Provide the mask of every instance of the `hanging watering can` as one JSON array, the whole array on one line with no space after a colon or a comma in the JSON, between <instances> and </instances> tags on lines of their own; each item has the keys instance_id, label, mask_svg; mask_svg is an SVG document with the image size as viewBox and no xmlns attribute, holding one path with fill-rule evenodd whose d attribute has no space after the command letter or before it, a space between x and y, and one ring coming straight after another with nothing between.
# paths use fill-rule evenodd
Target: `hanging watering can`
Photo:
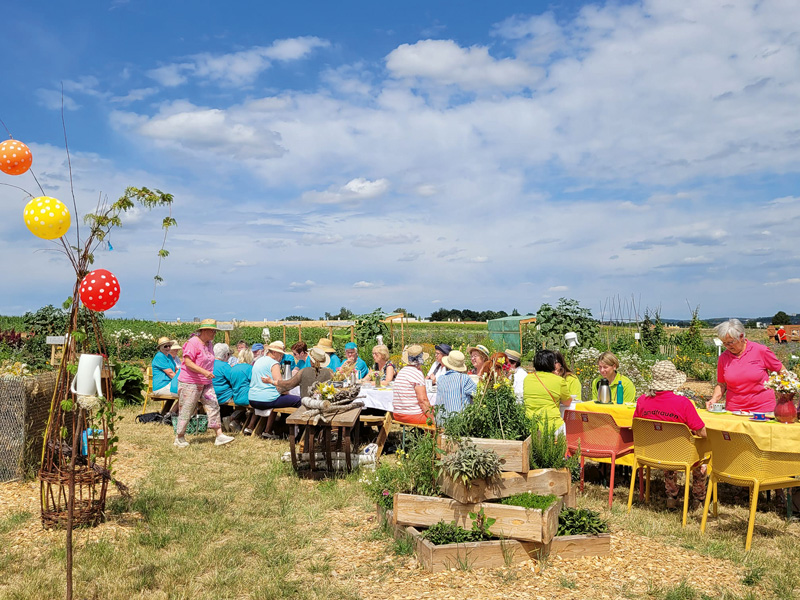
<instances>
[{"instance_id":1,"label":"hanging watering can","mask_svg":"<svg viewBox=\"0 0 800 600\"><path fill-rule=\"evenodd\" d=\"M104 356L96 354L82 354L79 358L77 373L73 379L70 388L73 393L82 396L95 396L102 397L101 373L103 366Z\"/></svg>"},{"instance_id":2,"label":"hanging watering can","mask_svg":"<svg viewBox=\"0 0 800 600\"><path fill-rule=\"evenodd\" d=\"M611 395L609 383L607 379L603 378L599 380L597 392L597 401L603 404L607 404L611 403Z\"/></svg>"}]
</instances>

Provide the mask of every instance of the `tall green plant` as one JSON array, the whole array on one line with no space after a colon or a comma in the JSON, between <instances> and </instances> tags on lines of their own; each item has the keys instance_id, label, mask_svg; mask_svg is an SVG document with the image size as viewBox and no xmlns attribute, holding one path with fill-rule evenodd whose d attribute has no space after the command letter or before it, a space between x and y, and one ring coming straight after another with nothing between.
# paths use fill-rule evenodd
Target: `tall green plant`
<instances>
[{"instance_id":1,"label":"tall green plant","mask_svg":"<svg viewBox=\"0 0 800 600\"><path fill-rule=\"evenodd\" d=\"M387 326L383 321L386 315L380 307L370 313L364 314L357 317L357 325L355 329L355 336L360 349L362 349L369 355L373 346L377 344L377 336L382 335L384 339L384 343L391 348L391 340L389 337L389 331ZM367 362L371 363L371 360Z\"/></svg>"},{"instance_id":2,"label":"tall green plant","mask_svg":"<svg viewBox=\"0 0 800 600\"><path fill-rule=\"evenodd\" d=\"M565 468L570 469L572 480L575 481L579 479L580 470L579 453L567 458L567 443L565 434L561 430L556 434L558 428L555 423L551 423L547 416L534 418L531 435L530 454L530 467L541 469L547 468L558 469Z\"/></svg>"},{"instance_id":3,"label":"tall green plant","mask_svg":"<svg viewBox=\"0 0 800 600\"><path fill-rule=\"evenodd\" d=\"M465 407L461 412L450 414L443 424L444 431L448 436L456 438L471 437L513 440L523 440L529 435L532 425L531 419L526 416L524 406L517 401L513 388L507 379L501 379L495 383L487 383L484 379L480 382L473 402Z\"/></svg>"},{"instance_id":4,"label":"tall green plant","mask_svg":"<svg viewBox=\"0 0 800 600\"><path fill-rule=\"evenodd\" d=\"M578 334L580 344L585 347L590 346L595 343L599 334L599 324L592 316L591 310L580 306L578 301L561 297L555 307L545 303L539 309L536 314L536 327L523 336L523 348L525 352L544 346L554 349L565 347L564 335L569 332L574 332Z\"/></svg>"}]
</instances>

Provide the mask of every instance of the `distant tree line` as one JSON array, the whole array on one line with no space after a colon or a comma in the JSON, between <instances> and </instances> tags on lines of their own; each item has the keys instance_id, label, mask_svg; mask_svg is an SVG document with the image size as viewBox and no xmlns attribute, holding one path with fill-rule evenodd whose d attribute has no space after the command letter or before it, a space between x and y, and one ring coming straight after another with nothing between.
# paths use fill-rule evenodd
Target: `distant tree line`
<instances>
[{"instance_id":1,"label":"distant tree line","mask_svg":"<svg viewBox=\"0 0 800 600\"><path fill-rule=\"evenodd\" d=\"M433 312L430 316L430 321L484 321L511 316L521 316L515 308L510 315L505 311L495 311L489 310L481 311L477 311L469 309L450 309L442 308Z\"/></svg>"}]
</instances>

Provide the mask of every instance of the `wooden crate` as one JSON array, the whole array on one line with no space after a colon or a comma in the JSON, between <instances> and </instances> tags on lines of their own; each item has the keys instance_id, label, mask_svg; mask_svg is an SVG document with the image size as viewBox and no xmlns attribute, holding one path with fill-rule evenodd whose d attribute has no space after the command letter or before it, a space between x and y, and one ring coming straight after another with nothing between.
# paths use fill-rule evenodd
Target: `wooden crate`
<instances>
[{"instance_id":1,"label":"wooden crate","mask_svg":"<svg viewBox=\"0 0 800 600\"><path fill-rule=\"evenodd\" d=\"M434 545L420 536L420 531L410 525L406 530L406 534L411 536L414 541L416 556L424 568L433 572L440 572L453 568L457 569L490 568L507 566L538 557L542 545L534 542L522 542L513 539L463 543L459 544Z\"/></svg>"},{"instance_id":2,"label":"wooden crate","mask_svg":"<svg viewBox=\"0 0 800 600\"><path fill-rule=\"evenodd\" d=\"M504 498L520 493L529 492L540 495L552 494L559 497L567 496L572 488L570 472L566 469L539 469L524 473L506 472L501 473L499 477L489 483L484 480L473 481L469 486L454 480L449 476L443 473L438 479L438 483L444 494L462 503L476 503L488 500Z\"/></svg>"},{"instance_id":3,"label":"wooden crate","mask_svg":"<svg viewBox=\"0 0 800 600\"><path fill-rule=\"evenodd\" d=\"M453 499L404 494L395 494L393 516L395 524L429 527L441 521L454 522L467 529L471 529L473 520L468 517L470 512L478 513L482 508L486 517L497 519L489 530L495 536L504 538L547 543L554 537L558 527L558 518L563 502L558 500L546 510L534 509L491 503L461 503Z\"/></svg>"},{"instance_id":4,"label":"wooden crate","mask_svg":"<svg viewBox=\"0 0 800 600\"><path fill-rule=\"evenodd\" d=\"M500 458L503 471L521 473L527 473L530 469L529 457L530 449L530 436L522 441L498 440L482 438L465 438L472 442L479 448L486 450L494 450ZM454 449L454 445L452 441L443 435L440 443L442 450L446 453Z\"/></svg>"},{"instance_id":5,"label":"wooden crate","mask_svg":"<svg viewBox=\"0 0 800 600\"><path fill-rule=\"evenodd\" d=\"M554 537L550 543L544 546L544 551L552 555L557 555L563 558L567 558L571 559L586 556L605 556L610 554L610 547L611 537L609 533L595 535L584 535L564 536Z\"/></svg>"}]
</instances>

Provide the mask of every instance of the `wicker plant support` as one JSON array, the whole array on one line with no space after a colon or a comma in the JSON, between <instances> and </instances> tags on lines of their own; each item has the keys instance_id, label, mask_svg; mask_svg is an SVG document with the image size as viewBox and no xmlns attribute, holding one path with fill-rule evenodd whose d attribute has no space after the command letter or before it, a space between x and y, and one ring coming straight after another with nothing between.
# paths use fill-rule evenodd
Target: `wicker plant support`
<instances>
[{"instance_id":1,"label":"wicker plant support","mask_svg":"<svg viewBox=\"0 0 800 600\"><path fill-rule=\"evenodd\" d=\"M66 367L77 362L76 353L71 345L67 345L58 373L45 435L41 467L39 473L41 497L41 519L44 528L66 528L70 532L75 526L95 526L103 520L108 484L111 480L110 469L111 449L99 455L93 454L91 449L98 447L109 449L113 446L109 441L110 422L114 417L113 390L111 379L107 377L102 378L103 394L94 416L78 404L76 395L69 390L71 375ZM90 445L89 457L81 454L81 442L83 431L90 427L103 430L103 438L96 441L100 444ZM71 335L77 328L79 279L75 286L67 333ZM106 351L101 329L92 312L92 318L98 352L105 355ZM103 371L109 372L108 362L104 360Z\"/></svg>"}]
</instances>

